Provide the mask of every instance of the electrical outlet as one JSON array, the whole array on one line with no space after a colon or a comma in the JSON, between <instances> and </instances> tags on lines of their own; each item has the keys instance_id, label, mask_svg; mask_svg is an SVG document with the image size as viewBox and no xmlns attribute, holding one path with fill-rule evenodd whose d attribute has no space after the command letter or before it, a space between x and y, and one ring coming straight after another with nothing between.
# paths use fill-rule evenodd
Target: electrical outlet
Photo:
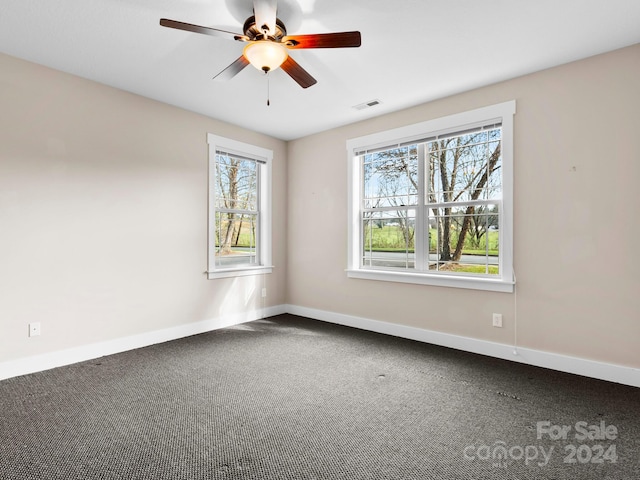
<instances>
[{"instance_id":1,"label":"electrical outlet","mask_svg":"<svg viewBox=\"0 0 640 480\"><path fill-rule=\"evenodd\" d=\"M29 323L29 337L31 337L40 336L41 332L41 326L40 322L35 322L33 323Z\"/></svg>"},{"instance_id":2,"label":"electrical outlet","mask_svg":"<svg viewBox=\"0 0 640 480\"><path fill-rule=\"evenodd\" d=\"M262 288L262 292L261 294L263 298L266 298L267 296L267 290L266 288Z\"/></svg>"},{"instance_id":3,"label":"electrical outlet","mask_svg":"<svg viewBox=\"0 0 640 480\"><path fill-rule=\"evenodd\" d=\"M502 314L497 313L493 313L493 324L492 322L493 327L502 328L503 324Z\"/></svg>"}]
</instances>

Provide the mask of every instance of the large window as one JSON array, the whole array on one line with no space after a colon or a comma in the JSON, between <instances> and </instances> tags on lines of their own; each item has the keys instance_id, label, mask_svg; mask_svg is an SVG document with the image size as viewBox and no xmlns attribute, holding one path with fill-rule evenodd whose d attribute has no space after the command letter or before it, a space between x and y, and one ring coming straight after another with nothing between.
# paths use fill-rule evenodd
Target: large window
<instances>
[{"instance_id":1,"label":"large window","mask_svg":"<svg viewBox=\"0 0 640 480\"><path fill-rule=\"evenodd\" d=\"M350 249L348 274L352 277L503 291L512 291L512 121L516 102L509 102L349 141L351 199L350 214Z\"/></svg>"},{"instance_id":2,"label":"large window","mask_svg":"<svg viewBox=\"0 0 640 480\"><path fill-rule=\"evenodd\" d=\"M209 244L208 277L213 278L271 272L271 219L270 176L272 151L210 134L208 138L209 148Z\"/></svg>"}]
</instances>

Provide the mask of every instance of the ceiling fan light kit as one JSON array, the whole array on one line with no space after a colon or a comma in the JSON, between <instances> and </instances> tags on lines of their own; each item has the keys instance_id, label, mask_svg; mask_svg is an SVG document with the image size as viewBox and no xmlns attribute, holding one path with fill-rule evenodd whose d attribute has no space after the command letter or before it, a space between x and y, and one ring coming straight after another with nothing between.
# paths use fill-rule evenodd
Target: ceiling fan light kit
<instances>
[{"instance_id":1,"label":"ceiling fan light kit","mask_svg":"<svg viewBox=\"0 0 640 480\"><path fill-rule=\"evenodd\" d=\"M248 43L243 50L243 54L253 66L257 69L267 73L276 69L281 66L288 56L288 52L281 44L267 40L261 40Z\"/></svg>"},{"instance_id":2,"label":"ceiling fan light kit","mask_svg":"<svg viewBox=\"0 0 640 480\"><path fill-rule=\"evenodd\" d=\"M254 9L255 15L249 17L245 22L243 28L244 34L238 34L214 28L201 26L164 18L159 21L161 26L197 33L228 38L247 43L243 51L243 55L213 78L220 79L230 79L245 68L250 63L258 70L268 73L280 67L295 81L303 88L307 88L318 82L289 55L288 50L294 49L359 47L361 43L361 32L355 31L319 34L297 35L288 36L283 22L275 17L276 7L276 0L254 0Z\"/></svg>"}]
</instances>

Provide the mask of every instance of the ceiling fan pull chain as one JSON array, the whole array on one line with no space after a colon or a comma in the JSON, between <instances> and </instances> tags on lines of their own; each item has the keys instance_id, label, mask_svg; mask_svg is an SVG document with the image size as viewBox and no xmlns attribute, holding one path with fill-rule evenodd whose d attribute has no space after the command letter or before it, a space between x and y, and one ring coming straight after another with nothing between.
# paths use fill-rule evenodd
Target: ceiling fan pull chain
<instances>
[{"instance_id":1,"label":"ceiling fan pull chain","mask_svg":"<svg viewBox=\"0 0 640 480\"><path fill-rule=\"evenodd\" d=\"M265 72L265 74L267 78L267 106L270 106L270 87L269 76L268 72Z\"/></svg>"}]
</instances>

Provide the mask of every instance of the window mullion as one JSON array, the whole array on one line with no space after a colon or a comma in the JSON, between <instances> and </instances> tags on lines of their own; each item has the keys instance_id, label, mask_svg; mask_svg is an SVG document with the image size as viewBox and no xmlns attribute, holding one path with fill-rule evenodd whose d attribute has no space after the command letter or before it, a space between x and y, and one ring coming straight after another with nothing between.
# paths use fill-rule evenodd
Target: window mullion
<instances>
[{"instance_id":1,"label":"window mullion","mask_svg":"<svg viewBox=\"0 0 640 480\"><path fill-rule=\"evenodd\" d=\"M501 202L501 199L497 198L498 199L478 200L459 201L453 202L427 203L428 208L445 208L473 206L484 206L497 204Z\"/></svg>"},{"instance_id":2,"label":"window mullion","mask_svg":"<svg viewBox=\"0 0 640 480\"><path fill-rule=\"evenodd\" d=\"M221 208L217 208L216 211L220 213L232 213L240 215L255 215L259 213L259 210L251 210L233 209Z\"/></svg>"},{"instance_id":3,"label":"window mullion","mask_svg":"<svg viewBox=\"0 0 640 480\"><path fill-rule=\"evenodd\" d=\"M418 189L417 196L418 198L416 212L414 240L415 252L414 251L415 263L415 270L420 271L428 270L428 261L426 257L425 250L428 252L428 240L425 240L426 229L427 223L425 217L425 197L426 191L425 180L427 172L425 162L425 144L422 143L417 146L418 164Z\"/></svg>"}]
</instances>

